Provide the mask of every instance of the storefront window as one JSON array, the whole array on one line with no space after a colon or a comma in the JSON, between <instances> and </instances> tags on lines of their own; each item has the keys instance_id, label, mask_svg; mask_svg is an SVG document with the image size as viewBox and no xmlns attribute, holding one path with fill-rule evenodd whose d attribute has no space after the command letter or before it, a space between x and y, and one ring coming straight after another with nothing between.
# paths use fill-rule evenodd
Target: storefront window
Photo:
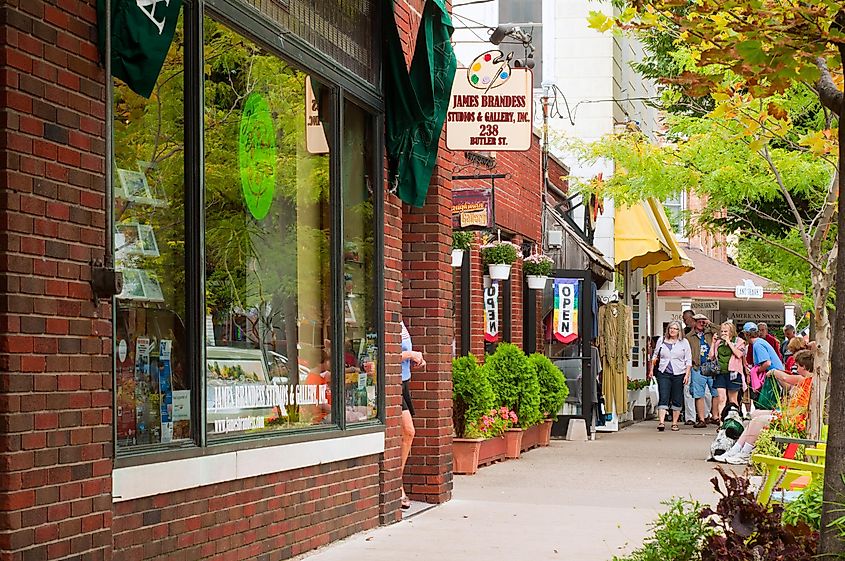
<instances>
[{"instance_id":1,"label":"storefront window","mask_svg":"<svg viewBox=\"0 0 845 561\"><path fill-rule=\"evenodd\" d=\"M207 430L209 437L333 424L331 357L330 206L329 144L331 124L331 92L316 80L223 25L205 20L205 224L207 332L206 336ZM309 131L306 135L306 97L309 101Z\"/></svg>"},{"instance_id":2,"label":"storefront window","mask_svg":"<svg viewBox=\"0 0 845 561\"><path fill-rule=\"evenodd\" d=\"M184 204L184 88L182 24L180 20L174 40L152 96L147 100L135 94L121 81L114 80L114 116L113 129L115 149L114 199L115 229L113 233L116 267L123 272L124 288L115 303L116 423L118 449L139 449L146 445L181 444L193 438L190 418L192 382L185 366L186 344L184 322L185 315Z\"/></svg>"},{"instance_id":3,"label":"storefront window","mask_svg":"<svg viewBox=\"0 0 845 561\"><path fill-rule=\"evenodd\" d=\"M342 177L344 240L343 273L344 277L344 353L346 421L350 423L370 420L377 417L377 366L379 346L376 316L375 245L373 185L373 138L370 115L347 100L344 105L343 154Z\"/></svg>"}]
</instances>

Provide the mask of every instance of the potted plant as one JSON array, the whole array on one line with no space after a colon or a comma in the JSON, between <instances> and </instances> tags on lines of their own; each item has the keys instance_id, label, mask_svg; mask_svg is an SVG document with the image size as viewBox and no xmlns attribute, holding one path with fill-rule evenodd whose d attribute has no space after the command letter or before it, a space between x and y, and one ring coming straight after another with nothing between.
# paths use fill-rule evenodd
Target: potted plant
<instances>
[{"instance_id":1,"label":"potted plant","mask_svg":"<svg viewBox=\"0 0 845 561\"><path fill-rule=\"evenodd\" d=\"M546 282L552 270L553 260L548 256L544 254L533 254L523 260L523 271L526 276L529 289L541 290L545 288Z\"/></svg>"},{"instance_id":2,"label":"potted plant","mask_svg":"<svg viewBox=\"0 0 845 561\"><path fill-rule=\"evenodd\" d=\"M511 450L522 448L522 430L538 423L542 420L539 407L540 399L540 387L536 372L522 350L510 343L500 343L493 354L489 356L481 370L485 371L495 394L497 405L516 412L518 429L516 428L506 431L506 437L516 442ZM519 455L511 453L507 456L515 458Z\"/></svg>"},{"instance_id":3,"label":"potted plant","mask_svg":"<svg viewBox=\"0 0 845 561\"><path fill-rule=\"evenodd\" d=\"M474 474L478 468L482 443L487 436L479 427L479 420L492 409L494 402L494 395L489 381L478 365L477 359L471 354L453 360L453 423L455 434L453 441L453 458L454 472L460 474ZM504 448L502 444L501 457L504 457Z\"/></svg>"},{"instance_id":4,"label":"potted plant","mask_svg":"<svg viewBox=\"0 0 845 561\"><path fill-rule=\"evenodd\" d=\"M479 448L478 465L483 465L499 459L508 458L519 458L522 429L514 428L518 420L515 412L505 407L491 409L479 419L470 423L467 427L465 437L482 438ZM453 463L457 466L457 460Z\"/></svg>"},{"instance_id":5,"label":"potted plant","mask_svg":"<svg viewBox=\"0 0 845 561\"><path fill-rule=\"evenodd\" d=\"M516 261L520 256L521 248L515 244L507 241L494 241L481 247L483 263L487 265L491 279L496 280L505 280L509 278L512 263Z\"/></svg>"},{"instance_id":6,"label":"potted plant","mask_svg":"<svg viewBox=\"0 0 845 561\"><path fill-rule=\"evenodd\" d=\"M460 267L463 262L465 252L470 250L471 245L474 235L471 231L453 231L452 240L452 267Z\"/></svg>"},{"instance_id":7,"label":"potted plant","mask_svg":"<svg viewBox=\"0 0 845 561\"><path fill-rule=\"evenodd\" d=\"M550 444L551 429L558 412L568 397L569 393L565 378L561 370L552 363L549 358L539 353L534 353L529 356L529 361L536 371L540 388L540 400L539 409L544 418L541 428L539 446L546 446Z\"/></svg>"}]
</instances>

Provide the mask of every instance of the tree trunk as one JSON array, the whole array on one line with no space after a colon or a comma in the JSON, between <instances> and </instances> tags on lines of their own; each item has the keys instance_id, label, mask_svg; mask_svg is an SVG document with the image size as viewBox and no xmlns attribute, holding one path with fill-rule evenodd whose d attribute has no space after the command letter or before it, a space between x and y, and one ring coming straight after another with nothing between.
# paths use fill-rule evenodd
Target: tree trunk
<instances>
[{"instance_id":1,"label":"tree trunk","mask_svg":"<svg viewBox=\"0 0 845 561\"><path fill-rule=\"evenodd\" d=\"M830 361L831 328L829 315L826 307L827 291L824 291L824 297L814 297L815 308L813 322L814 320L815 339L818 348L815 361L815 371L816 379L813 383L810 402L808 432L808 437L812 439L818 439L824 416L825 397L831 371ZM814 284L819 281L814 280Z\"/></svg>"},{"instance_id":2,"label":"tree trunk","mask_svg":"<svg viewBox=\"0 0 845 561\"><path fill-rule=\"evenodd\" d=\"M836 504L845 501L845 484L842 479L845 472L845 375L845 337L832 337L831 354L831 372L837 373L831 377L828 410L829 428L826 454L824 496L821 524L821 536L818 553L823 557L838 556L845 552L845 543L836 528L831 528L831 523L838 517ZM838 129L839 158L838 165L839 170L838 225L837 247L839 252L836 267L836 305L834 315L834 322L840 332L845 324L845 234L845 188L845 127L842 122L845 117L845 96L843 96ZM840 61L845 62L845 45L839 45Z\"/></svg>"}]
</instances>

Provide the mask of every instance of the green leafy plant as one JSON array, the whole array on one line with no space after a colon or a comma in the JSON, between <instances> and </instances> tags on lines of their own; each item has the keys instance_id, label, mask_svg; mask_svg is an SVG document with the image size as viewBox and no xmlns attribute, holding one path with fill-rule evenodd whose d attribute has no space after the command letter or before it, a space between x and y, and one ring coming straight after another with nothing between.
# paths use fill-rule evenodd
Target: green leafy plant
<instances>
[{"instance_id":1,"label":"green leafy plant","mask_svg":"<svg viewBox=\"0 0 845 561\"><path fill-rule=\"evenodd\" d=\"M569 391L563 373L545 356L539 353L534 353L527 358L536 371L540 389L540 400L539 407L541 415L545 418L555 416L569 395Z\"/></svg>"},{"instance_id":2,"label":"green leafy plant","mask_svg":"<svg viewBox=\"0 0 845 561\"><path fill-rule=\"evenodd\" d=\"M627 389L633 391L640 390L646 388L649 384L649 380L633 380L628 377L627 384Z\"/></svg>"},{"instance_id":3,"label":"green leafy plant","mask_svg":"<svg viewBox=\"0 0 845 561\"><path fill-rule=\"evenodd\" d=\"M701 549L705 540L715 532L699 515L702 507L699 503L683 499L675 499L661 503L669 507L667 511L660 514L657 519L652 525L652 535L645 540L642 547L624 557L614 557L613 561L699 561L701 557Z\"/></svg>"},{"instance_id":4,"label":"green leafy plant","mask_svg":"<svg viewBox=\"0 0 845 561\"><path fill-rule=\"evenodd\" d=\"M452 248L466 251L470 250L472 241L474 238L474 232L466 231L454 230L452 237Z\"/></svg>"},{"instance_id":5,"label":"green leafy plant","mask_svg":"<svg viewBox=\"0 0 845 561\"><path fill-rule=\"evenodd\" d=\"M482 258L484 265L497 264L511 264L517 260L520 256L521 248L515 244L507 241L494 241L481 247Z\"/></svg>"},{"instance_id":6,"label":"green leafy plant","mask_svg":"<svg viewBox=\"0 0 845 561\"><path fill-rule=\"evenodd\" d=\"M496 404L513 410L517 413L519 426L525 428L538 423L543 418L540 412L540 386L537 373L522 350L510 343L500 343L493 354L487 356L485 363L481 370L485 371L496 397Z\"/></svg>"},{"instance_id":7,"label":"green leafy plant","mask_svg":"<svg viewBox=\"0 0 845 561\"><path fill-rule=\"evenodd\" d=\"M452 367L453 385L453 424L457 438L467 437L467 427L478 421L481 417L489 412L495 406L495 396L485 371L479 367L475 356L471 354L466 356L453 359Z\"/></svg>"},{"instance_id":8,"label":"green leafy plant","mask_svg":"<svg viewBox=\"0 0 845 561\"><path fill-rule=\"evenodd\" d=\"M806 487L798 498L788 503L784 508L782 519L784 524L797 525L802 522L806 524L815 530L819 530L821 526L821 514L823 501L824 481L823 477L814 477L811 483Z\"/></svg>"},{"instance_id":9,"label":"green leafy plant","mask_svg":"<svg viewBox=\"0 0 845 561\"><path fill-rule=\"evenodd\" d=\"M552 258L544 254L533 254L523 260L523 270L525 275L538 276L548 276L551 274L552 268L554 262Z\"/></svg>"}]
</instances>

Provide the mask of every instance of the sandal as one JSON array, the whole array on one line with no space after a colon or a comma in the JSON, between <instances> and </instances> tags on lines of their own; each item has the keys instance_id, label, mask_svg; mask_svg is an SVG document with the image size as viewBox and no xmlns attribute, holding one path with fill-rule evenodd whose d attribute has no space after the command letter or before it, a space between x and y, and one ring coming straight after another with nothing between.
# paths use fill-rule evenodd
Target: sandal
<instances>
[{"instance_id":1,"label":"sandal","mask_svg":"<svg viewBox=\"0 0 845 561\"><path fill-rule=\"evenodd\" d=\"M671 430L674 431L679 431L679 425L677 424L672 424L671 426Z\"/></svg>"},{"instance_id":2,"label":"sandal","mask_svg":"<svg viewBox=\"0 0 845 561\"><path fill-rule=\"evenodd\" d=\"M663 432L665 429L665 424L663 423L659 423L657 426L657 430L661 432Z\"/></svg>"}]
</instances>

